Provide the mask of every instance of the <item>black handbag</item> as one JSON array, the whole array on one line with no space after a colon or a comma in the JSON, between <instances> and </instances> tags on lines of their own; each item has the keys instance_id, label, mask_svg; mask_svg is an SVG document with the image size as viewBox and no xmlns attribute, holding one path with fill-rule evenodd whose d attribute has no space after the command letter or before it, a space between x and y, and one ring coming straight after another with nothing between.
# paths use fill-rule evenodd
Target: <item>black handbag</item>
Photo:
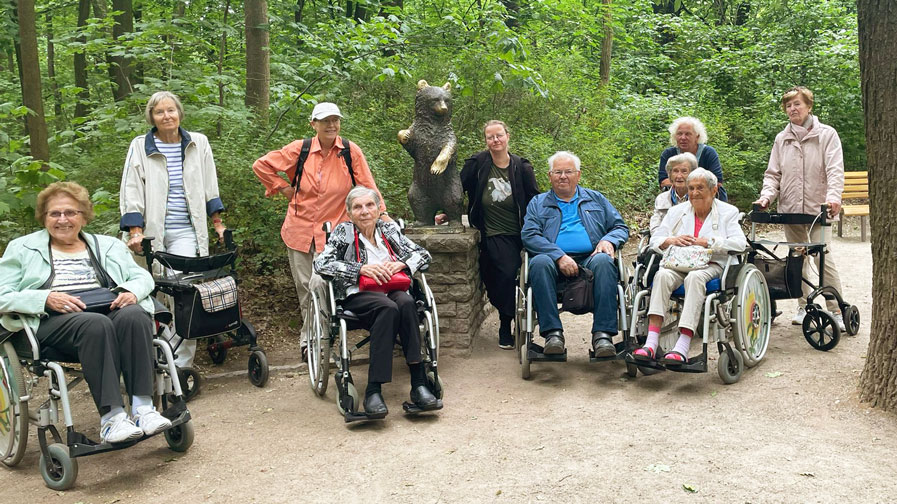
<instances>
[{"instance_id":1,"label":"black handbag","mask_svg":"<svg viewBox=\"0 0 897 504\"><path fill-rule=\"evenodd\" d=\"M590 270L580 265L576 276L565 278L562 299L562 310L574 314L584 314L592 312L594 304L594 295L593 291L594 273Z\"/></svg>"},{"instance_id":2,"label":"black handbag","mask_svg":"<svg viewBox=\"0 0 897 504\"><path fill-rule=\"evenodd\" d=\"M99 287L97 288L85 289L70 291L65 291L65 293L80 299L86 306L82 311L87 312L92 312L106 314L111 312L110 307L112 303L119 295L106 288ZM64 312L55 312L58 313L66 313Z\"/></svg>"}]
</instances>

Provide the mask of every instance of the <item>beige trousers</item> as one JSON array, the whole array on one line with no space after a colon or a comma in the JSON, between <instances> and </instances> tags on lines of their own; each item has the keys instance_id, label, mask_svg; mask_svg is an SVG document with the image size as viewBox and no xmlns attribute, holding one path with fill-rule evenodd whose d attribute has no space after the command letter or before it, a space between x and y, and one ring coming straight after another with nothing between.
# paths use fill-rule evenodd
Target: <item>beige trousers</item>
<instances>
[{"instance_id":1,"label":"beige trousers","mask_svg":"<svg viewBox=\"0 0 897 504\"><path fill-rule=\"evenodd\" d=\"M685 296L679 323L679 328L686 328L696 332L701 318L706 292L706 283L710 280L721 276L723 268L715 263L711 263L705 268L686 273L660 268L654 277L648 314L664 317L670 302L670 297L673 291L684 283L685 287Z\"/></svg>"},{"instance_id":2,"label":"beige trousers","mask_svg":"<svg viewBox=\"0 0 897 504\"><path fill-rule=\"evenodd\" d=\"M818 225L814 226L811 233L809 224L801 225L784 225L785 241L802 243L811 242L821 242L820 238L823 227ZM843 292L839 275L831 253L827 253L825 257L824 277L825 285L831 286L841 293ZM819 263L820 255L815 255L815 269L811 269L809 260L804 261L803 277L815 284L819 281ZM841 313L836 300L826 300L827 309L833 313ZM804 306L806 302L806 297L811 292L811 288L805 284L802 284L803 297L798 300L800 306ZM825 241L827 248L831 250L831 243L833 227L826 227L825 232Z\"/></svg>"},{"instance_id":3,"label":"beige trousers","mask_svg":"<svg viewBox=\"0 0 897 504\"><path fill-rule=\"evenodd\" d=\"M287 248L290 269L299 301L302 318L301 337L301 346L306 346L308 340L309 318L308 307L312 291L316 292L320 305L323 329L326 334L329 314L329 308L325 296L325 285L322 278L313 271L313 261L318 254L314 252L315 246L313 242L309 252L302 252Z\"/></svg>"}]
</instances>

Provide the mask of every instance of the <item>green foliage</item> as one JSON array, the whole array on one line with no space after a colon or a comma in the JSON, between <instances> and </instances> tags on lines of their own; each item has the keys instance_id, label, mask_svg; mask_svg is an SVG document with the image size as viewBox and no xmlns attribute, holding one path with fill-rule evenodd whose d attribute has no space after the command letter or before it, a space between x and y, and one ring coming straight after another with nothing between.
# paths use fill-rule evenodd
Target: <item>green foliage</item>
<instances>
[{"instance_id":1,"label":"green foliage","mask_svg":"<svg viewBox=\"0 0 897 504\"><path fill-rule=\"evenodd\" d=\"M115 41L111 35L113 11L76 28L76 2L37 1L39 24L52 9L61 118L50 117L53 171L39 172L27 157L17 71L0 57L0 157L8 168L0 174L0 218L5 220L3 240L35 226L27 208L36 191L53 177L80 181L93 193L99 216L92 229L113 232L117 229L117 190L128 142L148 129L142 113L148 95L163 88L179 94L186 110L183 126L210 136L230 225L245 251L243 265L260 272L271 272L285 257L279 231L287 203L281 198L267 199L251 171L252 162L266 152L313 133L306 118L314 103L324 100L339 102L345 116L342 134L362 147L392 214L410 217L406 196L413 162L396 141L396 132L411 124L417 80L424 79L437 86L450 81L454 97L453 123L458 140L458 162L484 148L481 128L486 119L499 118L511 125L511 151L531 159L546 190L545 159L558 149L574 150L584 161L583 184L603 191L625 213L648 210L657 189L656 174L659 152L668 145L667 125L679 115L699 116L708 128L709 142L720 154L730 198L745 207L757 193L773 139L786 123L777 98L792 85L806 85L816 93L815 114L841 134L847 169L864 169L865 151L859 81L855 3L844 0L616 0L608 7L599 0L544 0L518 3L518 10L509 13L502 2L429 2L405 0L401 8L375 0L360 3L365 12L345 12L346 2L305 2L300 22L295 21L295 0L269 0L271 107L268 119L257 119L243 105L245 85L243 3L232 1L225 21L224 0L193 0L178 17L174 1L141 1L135 32ZM113 102L109 56L129 56L136 69L132 95L123 101ZM76 51L85 53L89 69L88 116L73 117L81 90L75 86L71 62ZM600 86L599 66L606 8L611 9L614 34L611 82ZM0 26L0 51L11 51L16 26L7 14ZM218 70L222 35L227 37L220 76ZM45 86L45 101L55 99ZM219 84L225 101L219 105ZM55 114L49 102L45 113Z\"/></svg>"}]
</instances>

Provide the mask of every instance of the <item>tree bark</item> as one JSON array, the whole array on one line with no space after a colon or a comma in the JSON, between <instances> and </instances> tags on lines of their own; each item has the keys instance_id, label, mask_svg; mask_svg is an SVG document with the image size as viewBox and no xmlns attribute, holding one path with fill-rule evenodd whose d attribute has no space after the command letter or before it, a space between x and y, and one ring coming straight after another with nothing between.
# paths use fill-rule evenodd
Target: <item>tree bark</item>
<instances>
[{"instance_id":1,"label":"tree bark","mask_svg":"<svg viewBox=\"0 0 897 504\"><path fill-rule=\"evenodd\" d=\"M610 76L613 38L614 34L612 22L612 0L602 0L603 24L604 37L602 41L601 49L600 70L600 82L603 87L608 84Z\"/></svg>"},{"instance_id":2,"label":"tree bark","mask_svg":"<svg viewBox=\"0 0 897 504\"><path fill-rule=\"evenodd\" d=\"M224 8L221 34L219 48L219 54L217 70L219 78L218 86L219 98L218 105L223 108L225 104L224 84L222 80L225 57L227 50L227 33L226 29L228 20L228 16L230 8L230 0L227 0ZM220 116L215 127L219 138L222 133L222 118Z\"/></svg>"},{"instance_id":3,"label":"tree bark","mask_svg":"<svg viewBox=\"0 0 897 504\"><path fill-rule=\"evenodd\" d=\"M42 100L40 64L38 52L34 0L18 0L18 7L17 11L20 45L21 83L23 102L30 111L25 117L26 127L30 140L30 152L33 158L45 161L49 161L48 135Z\"/></svg>"},{"instance_id":4,"label":"tree bark","mask_svg":"<svg viewBox=\"0 0 897 504\"><path fill-rule=\"evenodd\" d=\"M120 101L126 98L132 93L133 71L130 57L124 56L112 56L112 60L115 66L114 71L114 77L113 96L116 101ZM124 35L133 32L133 7L132 0L112 0L113 10L121 12L120 14L114 15L114 22L112 30L113 39L122 44Z\"/></svg>"},{"instance_id":5,"label":"tree bark","mask_svg":"<svg viewBox=\"0 0 897 504\"><path fill-rule=\"evenodd\" d=\"M269 38L266 0L248 0L244 3L245 15L246 49L246 86L245 105L254 109L259 116L266 116L269 105L269 56L268 52Z\"/></svg>"},{"instance_id":6,"label":"tree bark","mask_svg":"<svg viewBox=\"0 0 897 504\"><path fill-rule=\"evenodd\" d=\"M74 116L78 118L86 117L88 113L89 89L88 75L86 57L83 47L73 54L73 68L75 85L81 90L78 93ZM81 30L85 27L90 14L90 0L79 0L77 24L80 33L78 39L81 44L86 44L86 37Z\"/></svg>"},{"instance_id":7,"label":"tree bark","mask_svg":"<svg viewBox=\"0 0 897 504\"><path fill-rule=\"evenodd\" d=\"M296 5L294 8L294 20L297 24L301 24L303 19L303 13L304 7L306 0L296 0Z\"/></svg>"},{"instance_id":8,"label":"tree bark","mask_svg":"<svg viewBox=\"0 0 897 504\"><path fill-rule=\"evenodd\" d=\"M869 345L866 354L866 362L860 378L860 398L879 408L897 412L897 333L893 329L893 322L897 316L897 242L897 227L889 224L897 219L897 208L894 204L894 191L897 186L897 97L894 93L897 82L897 15L893 0L858 0L858 13L859 55L865 124L866 148L870 187L871 248L873 261L872 316Z\"/></svg>"},{"instance_id":9,"label":"tree bark","mask_svg":"<svg viewBox=\"0 0 897 504\"><path fill-rule=\"evenodd\" d=\"M53 29L52 11L47 9L46 14L47 64L48 79L51 87L51 91L54 101L54 123L57 130L62 129L63 114L62 109L62 100L57 81L55 67L55 49Z\"/></svg>"}]
</instances>

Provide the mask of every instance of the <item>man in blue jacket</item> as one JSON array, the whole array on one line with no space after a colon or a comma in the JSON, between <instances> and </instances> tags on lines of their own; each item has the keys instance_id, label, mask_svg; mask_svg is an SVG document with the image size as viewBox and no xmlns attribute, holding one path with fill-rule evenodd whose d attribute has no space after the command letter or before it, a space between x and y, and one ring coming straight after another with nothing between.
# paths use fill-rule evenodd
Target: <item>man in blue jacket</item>
<instances>
[{"instance_id":1,"label":"man in blue jacket","mask_svg":"<svg viewBox=\"0 0 897 504\"><path fill-rule=\"evenodd\" d=\"M548 159L550 181L552 189L535 197L530 201L521 233L523 244L531 255L529 273L541 334L545 339L544 354L564 354L564 336L557 305L557 286L559 273L569 278L578 275L578 267L586 267L594 273L594 300L592 332L592 343L596 356L607 357L616 354L611 338L618 332L617 309L617 290L618 272L614 259L615 250L628 241L629 231L620 214L601 193L579 186L581 160L571 152L559 151Z\"/></svg>"}]
</instances>

